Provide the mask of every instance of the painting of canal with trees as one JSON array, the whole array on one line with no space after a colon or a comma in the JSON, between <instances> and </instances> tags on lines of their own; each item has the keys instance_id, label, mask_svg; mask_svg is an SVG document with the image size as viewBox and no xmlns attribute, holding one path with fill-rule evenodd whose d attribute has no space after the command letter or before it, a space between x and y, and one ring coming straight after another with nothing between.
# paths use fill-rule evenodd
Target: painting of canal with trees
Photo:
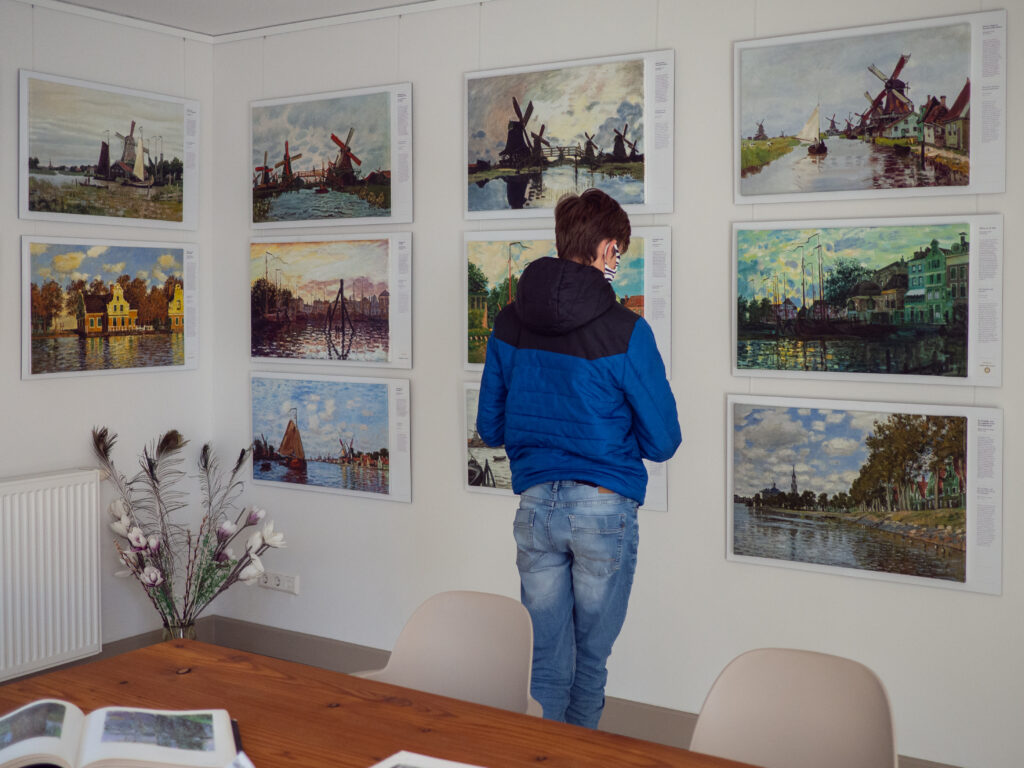
<instances>
[{"instance_id":1,"label":"painting of canal with trees","mask_svg":"<svg viewBox=\"0 0 1024 768\"><path fill-rule=\"evenodd\" d=\"M486 358L486 350L494 319L500 310L515 299L519 278L528 264L538 258L557 258L554 232L546 230L468 234L465 241L467 266L467 301L466 368L481 371ZM633 232L627 251L620 256L618 270L611 285L620 303L643 317L648 298L645 292L647 263L648 239L642 228ZM655 320L652 325L657 333L663 323Z\"/></svg>"},{"instance_id":2,"label":"painting of canal with trees","mask_svg":"<svg viewBox=\"0 0 1024 768\"><path fill-rule=\"evenodd\" d=\"M193 306L195 286L186 283L186 275L195 275L196 246L152 243L77 241L25 237L23 241L24 307L23 376L40 376L122 372L140 370L195 368L198 352Z\"/></svg>"},{"instance_id":3,"label":"painting of canal with trees","mask_svg":"<svg viewBox=\"0 0 1024 768\"><path fill-rule=\"evenodd\" d=\"M981 66L981 55L971 56L990 32L1006 41L998 19L1005 23L1005 11L740 42L735 47L735 202L797 200L832 195L890 197L899 194L961 194L971 191L999 192L1006 186L1000 166L1006 143L999 140L1004 128L997 102L1004 100L1005 76L1000 66ZM988 108L982 110L982 93Z\"/></svg>"},{"instance_id":4,"label":"painting of canal with trees","mask_svg":"<svg viewBox=\"0 0 1024 768\"><path fill-rule=\"evenodd\" d=\"M972 298L971 221L949 219L920 223L853 222L847 225L766 223L735 225L735 373L740 374L863 374L931 377L966 383L969 372L969 320Z\"/></svg>"},{"instance_id":5,"label":"painting of canal with trees","mask_svg":"<svg viewBox=\"0 0 1024 768\"><path fill-rule=\"evenodd\" d=\"M731 449L730 555L965 583L969 540L968 525L967 416L933 414L921 409L860 410L822 407L826 400L804 406L733 397L730 402Z\"/></svg>"}]
</instances>

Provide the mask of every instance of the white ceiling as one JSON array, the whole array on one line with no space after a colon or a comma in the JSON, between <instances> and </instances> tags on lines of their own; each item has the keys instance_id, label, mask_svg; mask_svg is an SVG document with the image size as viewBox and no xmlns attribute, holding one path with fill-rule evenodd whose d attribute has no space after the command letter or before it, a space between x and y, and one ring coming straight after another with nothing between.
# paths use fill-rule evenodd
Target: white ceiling
<instances>
[{"instance_id":1,"label":"white ceiling","mask_svg":"<svg viewBox=\"0 0 1024 768\"><path fill-rule=\"evenodd\" d=\"M184 31L213 37L243 33L275 26L326 19L343 22L345 16L404 8L424 4L434 4L434 0L60 0L52 5L67 4L170 27Z\"/></svg>"}]
</instances>

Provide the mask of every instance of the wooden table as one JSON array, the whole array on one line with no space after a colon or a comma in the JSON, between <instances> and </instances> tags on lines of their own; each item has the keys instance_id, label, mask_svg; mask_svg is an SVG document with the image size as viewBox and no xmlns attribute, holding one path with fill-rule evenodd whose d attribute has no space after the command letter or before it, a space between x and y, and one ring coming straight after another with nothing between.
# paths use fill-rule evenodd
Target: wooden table
<instances>
[{"instance_id":1,"label":"wooden table","mask_svg":"<svg viewBox=\"0 0 1024 768\"><path fill-rule=\"evenodd\" d=\"M118 705L165 709L224 708L238 721L244 749L257 768L365 768L403 749L442 758L496 768L519 766L565 768L681 766L687 768L725 768L741 764L680 749L540 719L312 667L194 641L174 640L98 661L48 673L0 686L0 715L39 698L59 698L73 702L87 712L103 706Z\"/></svg>"}]
</instances>

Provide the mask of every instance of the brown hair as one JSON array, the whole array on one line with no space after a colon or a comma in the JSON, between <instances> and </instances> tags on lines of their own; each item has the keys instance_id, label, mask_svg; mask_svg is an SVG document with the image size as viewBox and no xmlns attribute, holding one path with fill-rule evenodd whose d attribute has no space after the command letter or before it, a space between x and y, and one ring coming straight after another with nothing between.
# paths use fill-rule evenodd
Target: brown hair
<instances>
[{"instance_id":1,"label":"brown hair","mask_svg":"<svg viewBox=\"0 0 1024 768\"><path fill-rule=\"evenodd\" d=\"M557 257L589 265L594 262L597 246L605 239L613 239L624 254L628 248L631 231L629 218L619 204L607 194L595 188L591 188L578 195L570 194L561 198L554 209Z\"/></svg>"}]
</instances>

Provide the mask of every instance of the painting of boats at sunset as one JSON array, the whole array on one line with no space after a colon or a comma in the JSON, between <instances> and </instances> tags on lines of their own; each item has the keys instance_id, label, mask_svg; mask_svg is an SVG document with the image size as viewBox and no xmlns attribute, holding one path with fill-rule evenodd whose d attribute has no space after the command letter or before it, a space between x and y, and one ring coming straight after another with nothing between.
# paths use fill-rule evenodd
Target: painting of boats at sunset
<instances>
[{"instance_id":1,"label":"painting of boats at sunset","mask_svg":"<svg viewBox=\"0 0 1024 768\"><path fill-rule=\"evenodd\" d=\"M967 580L967 557L974 529L967 524L969 474L967 469L968 417L913 407L844 403L829 408L829 400L795 405L793 400L741 398L730 397L731 449L730 558L793 563L962 583Z\"/></svg>"},{"instance_id":2,"label":"painting of boats at sunset","mask_svg":"<svg viewBox=\"0 0 1024 768\"><path fill-rule=\"evenodd\" d=\"M386 496L390 494L391 445L389 427L389 387L384 381L318 377L292 378L267 374L254 375L251 383L254 480L298 485L312 488Z\"/></svg>"},{"instance_id":3,"label":"painting of boats at sunset","mask_svg":"<svg viewBox=\"0 0 1024 768\"><path fill-rule=\"evenodd\" d=\"M836 222L823 222L821 226L765 223L735 225L735 374L778 372L797 375L862 374L933 377L966 382L969 373L968 348L971 289L971 222L949 218L922 223Z\"/></svg>"},{"instance_id":4,"label":"painting of boats at sunset","mask_svg":"<svg viewBox=\"0 0 1024 768\"><path fill-rule=\"evenodd\" d=\"M652 79L655 68L666 84L672 82L671 51L615 57L542 66L472 73L466 76L467 120L467 218L478 218L549 214L561 196L594 187L602 190L625 206L647 206L651 212L671 209L671 180L657 164L671 159L670 141L654 142L655 126ZM670 107L670 85L662 89L661 98Z\"/></svg>"},{"instance_id":5,"label":"painting of boats at sunset","mask_svg":"<svg viewBox=\"0 0 1024 768\"><path fill-rule=\"evenodd\" d=\"M251 111L252 224L262 227L354 223L364 220L391 222L411 220L411 86L405 84L392 86L255 102Z\"/></svg>"},{"instance_id":6,"label":"painting of boats at sunset","mask_svg":"<svg viewBox=\"0 0 1024 768\"><path fill-rule=\"evenodd\" d=\"M70 240L23 237L23 273L25 277L23 311L23 376L52 376L154 370L190 369L196 367L198 351L194 306L195 245L110 241Z\"/></svg>"},{"instance_id":7,"label":"painting of boats at sunset","mask_svg":"<svg viewBox=\"0 0 1024 768\"><path fill-rule=\"evenodd\" d=\"M948 193L961 193L972 181L971 130L982 131L979 82L972 83L973 23L960 17L953 20L886 26L745 42L736 44L736 144L737 198L759 198L771 203L772 196L928 188L951 188Z\"/></svg>"},{"instance_id":8,"label":"painting of boats at sunset","mask_svg":"<svg viewBox=\"0 0 1024 768\"><path fill-rule=\"evenodd\" d=\"M387 365L392 359L391 333L395 287L392 283L392 237L370 237L363 239L322 239L275 242L260 240L250 243L250 281L251 357L281 360L314 360Z\"/></svg>"}]
</instances>

